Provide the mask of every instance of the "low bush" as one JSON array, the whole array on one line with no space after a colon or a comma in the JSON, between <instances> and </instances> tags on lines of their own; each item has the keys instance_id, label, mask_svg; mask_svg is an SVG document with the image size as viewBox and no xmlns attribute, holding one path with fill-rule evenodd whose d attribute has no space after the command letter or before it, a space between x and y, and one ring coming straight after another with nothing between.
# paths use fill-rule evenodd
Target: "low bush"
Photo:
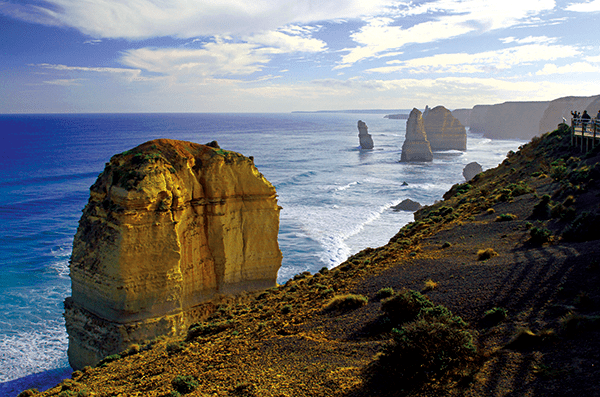
<instances>
[{"instance_id":1,"label":"low bush","mask_svg":"<svg viewBox=\"0 0 600 397\"><path fill-rule=\"evenodd\" d=\"M225 330L234 326L236 324L232 321L220 321L222 322L210 323L196 323L191 325L188 330L186 338L186 341L190 341L200 336L205 336L217 334Z\"/></svg>"},{"instance_id":2,"label":"low bush","mask_svg":"<svg viewBox=\"0 0 600 397\"><path fill-rule=\"evenodd\" d=\"M97 367L102 367L107 365L107 364L120 359L122 358L121 355L117 354L112 354L114 355L110 355L101 360L97 365Z\"/></svg>"},{"instance_id":3,"label":"low bush","mask_svg":"<svg viewBox=\"0 0 600 397\"><path fill-rule=\"evenodd\" d=\"M495 250L491 248L487 248L487 249L478 250L477 255L479 261L484 261L499 255Z\"/></svg>"},{"instance_id":4,"label":"low bush","mask_svg":"<svg viewBox=\"0 0 600 397\"><path fill-rule=\"evenodd\" d=\"M438 284L438 283L430 279L429 279L425 281L424 286L424 291L429 291L434 289L437 288Z\"/></svg>"},{"instance_id":5,"label":"low bush","mask_svg":"<svg viewBox=\"0 0 600 397\"><path fill-rule=\"evenodd\" d=\"M423 308L431 308L435 306L428 298L419 292L412 290L404 290L399 293L382 301L381 309L390 320L396 325L415 320Z\"/></svg>"},{"instance_id":6,"label":"low bush","mask_svg":"<svg viewBox=\"0 0 600 397\"><path fill-rule=\"evenodd\" d=\"M336 310L344 311L349 310L353 310L363 306L368 303L368 298L362 295L352 294L346 294L333 297L325 306L325 310L331 311Z\"/></svg>"},{"instance_id":7,"label":"low bush","mask_svg":"<svg viewBox=\"0 0 600 397\"><path fill-rule=\"evenodd\" d=\"M532 218L537 219L549 219L551 216L551 198L548 194L544 194L539 202L533 207Z\"/></svg>"},{"instance_id":8,"label":"low bush","mask_svg":"<svg viewBox=\"0 0 600 397\"><path fill-rule=\"evenodd\" d=\"M551 241L552 237L551 233L548 229L541 227L534 227L530 229L530 237L529 242L535 245L541 245L547 242Z\"/></svg>"},{"instance_id":9,"label":"low bush","mask_svg":"<svg viewBox=\"0 0 600 397\"><path fill-rule=\"evenodd\" d=\"M459 374L476 356L477 351L474 342L473 335L462 318L455 316L444 306L434 304L428 299L416 291L407 290L394 297L387 300L384 311L397 320L411 318L392 330L392 342L372 365L371 381L384 384L392 390L415 388L431 380L439 381L451 374ZM404 304L409 305L408 310Z\"/></svg>"},{"instance_id":10,"label":"low bush","mask_svg":"<svg viewBox=\"0 0 600 397\"><path fill-rule=\"evenodd\" d=\"M178 375L173 379L171 383L174 389L178 392L182 394L187 394L193 392L199 385L198 381L194 376L188 375Z\"/></svg>"},{"instance_id":11,"label":"low bush","mask_svg":"<svg viewBox=\"0 0 600 397\"><path fill-rule=\"evenodd\" d=\"M516 219L517 217L516 215L512 214L502 214L498 216L497 216L495 220L497 222L511 221Z\"/></svg>"},{"instance_id":12,"label":"low bush","mask_svg":"<svg viewBox=\"0 0 600 397\"><path fill-rule=\"evenodd\" d=\"M376 300L381 300L390 297L394 295L394 291L393 288L389 287L388 287L380 289L375 295Z\"/></svg>"},{"instance_id":13,"label":"low bush","mask_svg":"<svg viewBox=\"0 0 600 397\"><path fill-rule=\"evenodd\" d=\"M496 325L507 318L507 310L503 308L495 307L485 312L482 320L485 326L492 326Z\"/></svg>"}]
</instances>

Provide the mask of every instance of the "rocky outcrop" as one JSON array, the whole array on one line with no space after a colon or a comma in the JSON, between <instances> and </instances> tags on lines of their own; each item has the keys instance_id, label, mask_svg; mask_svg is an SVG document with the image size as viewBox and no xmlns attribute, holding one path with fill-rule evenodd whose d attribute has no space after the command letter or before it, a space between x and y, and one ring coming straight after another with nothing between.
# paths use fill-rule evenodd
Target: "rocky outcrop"
<instances>
[{"instance_id":1,"label":"rocky outcrop","mask_svg":"<svg viewBox=\"0 0 600 397\"><path fill-rule=\"evenodd\" d=\"M587 110L592 117L595 117L600 108L600 95L596 96L588 97L572 97L574 96L559 98L554 100L549 103L539 123L539 133L540 135L556 129L558 124L562 123L564 118L570 124L571 116L571 111L576 111L583 112L583 110Z\"/></svg>"},{"instance_id":2,"label":"rocky outcrop","mask_svg":"<svg viewBox=\"0 0 600 397\"><path fill-rule=\"evenodd\" d=\"M467 164L463 170L463 175L466 181L470 181L476 175L482 172L483 171L482 167L479 163L475 162L470 162L472 163Z\"/></svg>"},{"instance_id":3,"label":"rocky outcrop","mask_svg":"<svg viewBox=\"0 0 600 397\"><path fill-rule=\"evenodd\" d=\"M548 102L505 102L505 103L493 105L478 105L473 107L470 117L470 132L483 133L485 137L496 139L522 139L529 140L538 134L539 128L539 123L548 105Z\"/></svg>"},{"instance_id":4,"label":"rocky outcrop","mask_svg":"<svg viewBox=\"0 0 600 397\"><path fill-rule=\"evenodd\" d=\"M451 112L454 117L459 120L459 121L463 126L468 127L470 126L470 117L472 109L456 109Z\"/></svg>"},{"instance_id":5,"label":"rocky outcrop","mask_svg":"<svg viewBox=\"0 0 600 397\"><path fill-rule=\"evenodd\" d=\"M423 120L424 126L428 140L433 151L440 150L458 150L465 151L467 148L467 139L465 127L454 117L450 111L443 106L438 106L432 109L426 108L427 112L423 114Z\"/></svg>"},{"instance_id":6,"label":"rocky outcrop","mask_svg":"<svg viewBox=\"0 0 600 397\"><path fill-rule=\"evenodd\" d=\"M407 121L405 141L402 147L401 162L426 161L432 161L433 159L432 151L425 132L422 115L418 109L414 108L411 112Z\"/></svg>"},{"instance_id":7,"label":"rocky outcrop","mask_svg":"<svg viewBox=\"0 0 600 397\"><path fill-rule=\"evenodd\" d=\"M237 153L221 150L216 143L210 146L180 141L162 139L145 143L129 151L113 156L90 190L90 198L83 212L74 241L70 269L73 295L65 301L65 318L69 341L68 355L72 367L76 369L94 364L106 356L126 349L130 344L150 340L160 335L179 335L210 311L210 300L219 294L229 294L274 286L282 257L277 242L279 215L275 189L257 170L252 160Z\"/></svg>"},{"instance_id":8,"label":"rocky outcrop","mask_svg":"<svg viewBox=\"0 0 600 397\"><path fill-rule=\"evenodd\" d=\"M359 139L360 145L362 149L373 149L374 146L373 141L371 136L368 132L368 128L366 124L361 120L358 121Z\"/></svg>"},{"instance_id":9,"label":"rocky outcrop","mask_svg":"<svg viewBox=\"0 0 600 397\"><path fill-rule=\"evenodd\" d=\"M414 212L422 208L421 204L417 202L410 199L406 199L401 202L395 206L390 207L395 211L407 211Z\"/></svg>"}]
</instances>

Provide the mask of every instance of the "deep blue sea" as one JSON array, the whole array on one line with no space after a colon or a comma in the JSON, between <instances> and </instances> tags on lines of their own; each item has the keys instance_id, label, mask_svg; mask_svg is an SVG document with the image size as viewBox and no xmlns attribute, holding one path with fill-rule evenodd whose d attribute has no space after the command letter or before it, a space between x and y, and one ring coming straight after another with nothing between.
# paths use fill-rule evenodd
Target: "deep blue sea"
<instances>
[{"instance_id":1,"label":"deep blue sea","mask_svg":"<svg viewBox=\"0 0 600 397\"><path fill-rule=\"evenodd\" d=\"M390 207L407 198L426 204L432 204L455 183L463 182L462 170L467 163L477 160L486 170L499 164L510 150L516 150L524 141L493 141L469 133L467 152L436 152L432 163L399 163L407 120L386 120L382 114L352 114L342 113L304 114L138 114L0 115L0 396L14 396L21 390L32 387L43 389L55 384L70 373L66 353L67 339L62 316L64 298L70 295L68 261L79 218L89 196L89 188L112 156L155 138L181 139L201 143L217 140L222 148L254 157L256 166L277 189L281 211L279 241L284 261L277 280L282 283L295 274L306 270L314 272L325 266L334 267L363 248L383 246L403 225L413 220L412 213L393 211ZM366 121L376 149L365 151L359 149L357 123L359 119Z\"/></svg>"}]
</instances>

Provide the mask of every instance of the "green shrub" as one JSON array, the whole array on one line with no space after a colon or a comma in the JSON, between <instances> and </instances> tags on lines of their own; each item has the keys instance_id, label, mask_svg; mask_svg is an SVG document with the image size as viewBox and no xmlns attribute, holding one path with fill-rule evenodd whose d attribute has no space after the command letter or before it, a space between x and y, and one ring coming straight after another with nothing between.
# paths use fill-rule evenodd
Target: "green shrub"
<instances>
[{"instance_id":1,"label":"green shrub","mask_svg":"<svg viewBox=\"0 0 600 397\"><path fill-rule=\"evenodd\" d=\"M351 294L346 294L333 297L327 304L325 307L325 310L343 310L341 311L349 310L353 310L365 305L368 301L367 297L361 295Z\"/></svg>"},{"instance_id":2,"label":"green shrub","mask_svg":"<svg viewBox=\"0 0 600 397\"><path fill-rule=\"evenodd\" d=\"M290 305L284 305L282 308L281 313L284 314L289 314L292 310L292 306Z\"/></svg>"},{"instance_id":3,"label":"green shrub","mask_svg":"<svg viewBox=\"0 0 600 397\"><path fill-rule=\"evenodd\" d=\"M547 229L542 227L534 227L530 229L530 237L529 242L536 245L541 245L552 240L551 232Z\"/></svg>"},{"instance_id":4,"label":"green shrub","mask_svg":"<svg viewBox=\"0 0 600 397\"><path fill-rule=\"evenodd\" d=\"M109 363L118 360L122 358L121 355L117 354L112 354L114 355L110 355L101 360L97 365L98 367L105 366Z\"/></svg>"},{"instance_id":5,"label":"green shrub","mask_svg":"<svg viewBox=\"0 0 600 397\"><path fill-rule=\"evenodd\" d=\"M390 297L394 295L394 291L393 288L389 287L385 287L387 288L383 288L378 291L375 296L376 299L381 300Z\"/></svg>"},{"instance_id":6,"label":"green shrub","mask_svg":"<svg viewBox=\"0 0 600 397\"><path fill-rule=\"evenodd\" d=\"M423 308L431 308L435 306L427 297L419 292L412 290L403 290L398 294L382 301L381 309L394 324L400 324L415 320Z\"/></svg>"},{"instance_id":7,"label":"green shrub","mask_svg":"<svg viewBox=\"0 0 600 397\"><path fill-rule=\"evenodd\" d=\"M445 241L442 245L442 248L445 248L443 249L451 247L452 245L451 243L446 241L446 243Z\"/></svg>"},{"instance_id":8,"label":"green shrub","mask_svg":"<svg viewBox=\"0 0 600 397\"><path fill-rule=\"evenodd\" d=\"M507 318L507 310L503 308L495 307L485 312L483 318L484 325L488 326L492 326L496 325L502 321Z\"/></svg>"},{"instance_id":9,"label":"green shrub","mask_svg":"<svg viewBox=\"0 0 600 397\"><path fill-rule=\"evenodd\" d=\"M449 374L463 369L476 356L476 350L471 332L458 326L441 321L426 319L420 319L393 330L393 344L383 352L378 361L378 365L389 381L403 388L413 387L432 379L438 380Z\"/></svg>"},{"instance_id":10,"label":"green shrub","mask_svg":"<svg viewBox=\"0 0 600 397\"><path fill-rule=\"evenodd\" d=\"M548 194L544 194L539 202L533 208L532 217L536 219L549 219L551 215L551 198Z\"/></svg>"},{"instance_id":11,"label":"green shrub","mask_svg":"<svg viewBox=\"0 0 600 397\"><path fill-rule=\"evenodd\" d=\"M188 330L186 338L186 341L190 341L200 336L205 336L217 334L225 330L234 326L236 324L232 321L220 321L222 322L210 323L196 323L191 325Z\"/></svg>"},{"instance_id":12,"label":"green shrub","mask_svg":"<svg viewBox=\"0 0 600 397\"><path fill-rule=\"evenodd\" d=\"M496 222L500 222L511 221L517 218L517 216L513 214L502 214L498 216L497 216L495 220Z\"/></svg>"},{"instance_id":13,"label":"green shrub","mask_svg":"<svg viewBox=\"0 0 600 397\"><path fill-rule=\"evenodd\" d=\"M563 165L559 165L551 168L551 172L550 174L553 179L557 181L564 179L567 174L568 168Z\"/></svg>"},{"instance_id":14,"label":"green shrub","mask_svg":"<svg viewBox=\"0 0 600 397\"><path fill-rule=\"evenodd\" d=\"M173 379L171 383L174 389L178 392L182 394L187 394L193 392L199 385L198 381L194 376L188 375L178 375Z\"/></svg>"}]
</instances>

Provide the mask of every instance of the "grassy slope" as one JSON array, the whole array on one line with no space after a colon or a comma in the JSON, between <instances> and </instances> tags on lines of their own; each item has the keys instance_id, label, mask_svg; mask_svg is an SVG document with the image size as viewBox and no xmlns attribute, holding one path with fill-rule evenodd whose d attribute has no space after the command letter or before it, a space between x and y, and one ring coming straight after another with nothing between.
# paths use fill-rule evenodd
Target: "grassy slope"
<instances>
[{"instance_id":1,"label":"grassy slope","mask_svg":"<svg viewBox=\"0 0 600 397\"><path fill-rule=\"evenodd\" d=\"M469 184L454 186L441 202L418 211L415 222L403 228L385 247L363 250L332 271L299 276L285 284L258 294L222 299L213 315L188 341L161 339L102 367L86 369L41 395L168 396L174 390L171 381L180 374L197 377L199 385L189 396L315 396L424 395L522 396L527 395L600 395L593 379L600 379L598 308L600 272L597 241L600 233L594 230L600 189L599 151L584 155L569 147L568 131L564 130L545 135L510 155L499 167L482 173ZM374 376L376 355L390 343L390 332L383 319L377 292L384 287L419 289L435 303L444 305L470 323L478 348L478 357L463 371L448 378L430 378L426 384L403 392ZM323 309L333 296L356 292L369 298L368 304L347 311ZM497 324L483 321L484 312L497 306L506 310L508 316ZM481 261L477 252L490 247L497 255ZM585 222L575 219L586 210L592 213ZM541 241L531 241L532 229L540 231ZM547 205L538 205L546 193L552 198ZM566 241L561 234L570 228L572 241Z\"/></svg>"}]
</instances>

